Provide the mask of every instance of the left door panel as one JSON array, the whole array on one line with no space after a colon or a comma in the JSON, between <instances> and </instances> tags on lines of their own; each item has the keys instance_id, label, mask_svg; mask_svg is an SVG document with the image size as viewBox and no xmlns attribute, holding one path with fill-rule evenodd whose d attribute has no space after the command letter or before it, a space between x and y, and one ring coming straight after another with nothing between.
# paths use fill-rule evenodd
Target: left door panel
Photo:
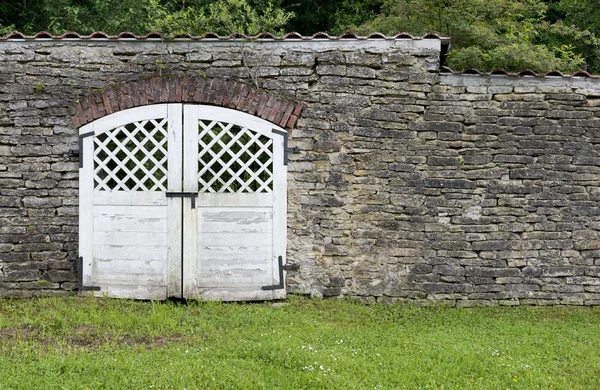
<instances>
[{"instance_id":1,"label":"left door panel","mask_svg":"<svg viewBox=\"0 0 600 390\"><path fill-rule=\"evenodd\" d=\"M79 254L82 259L82 289L92 291L95 296L107 295L112 297L146 299L162 299L181 296L181 225L182 211L181 198L167 197L167 192L179 192L182 188L182 104L161 104L125 110L98 120L80 129L80 243Z\"/></svg>"}]
</instances>

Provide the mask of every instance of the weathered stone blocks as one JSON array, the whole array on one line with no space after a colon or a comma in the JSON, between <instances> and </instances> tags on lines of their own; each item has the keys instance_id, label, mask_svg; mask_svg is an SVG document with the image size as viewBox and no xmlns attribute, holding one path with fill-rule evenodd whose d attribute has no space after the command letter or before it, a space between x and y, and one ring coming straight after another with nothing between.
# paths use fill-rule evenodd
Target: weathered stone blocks
<instances>
[{"instance_id":1,"label":"weathered stone blocks","mask_svg":"<svg viewBox=\"0 0 600 390\"><path fill-rule=\"evenodd\" d=\"M273 40L240 47L230 42L71 41L62 43L34 41L0 42L0 59L4 65L0 78L0 296L69 295L76 287L78 212L78 161L67 153L78 146L77 127L125 108L167 102L197 103L238 109L289 129L289 146L301 149L299 154L290 153L288 169L288 262L298 264L301 270L288 273L288 291L319 296L353 295L368 301L397 302L442 302L455 306L572 304L600 305L600 153L600 107L593 98L600 95L600 83L593 79L450 75L437 73L440 50L432 41L355 40L282 42ZM38 82L46 87L39 94L32 89Z\"/></svg>"}]
</instances>

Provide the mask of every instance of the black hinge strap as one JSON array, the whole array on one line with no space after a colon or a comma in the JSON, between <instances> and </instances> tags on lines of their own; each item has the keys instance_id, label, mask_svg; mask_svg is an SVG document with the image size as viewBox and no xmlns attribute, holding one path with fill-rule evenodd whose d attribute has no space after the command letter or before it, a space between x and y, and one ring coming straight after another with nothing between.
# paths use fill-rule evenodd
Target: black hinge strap
<instances>
[{"instance_id":1,"label":"black hinge strap","mask_svg":"<svg viewBox=\"0 0 600 390\"><path fill-rule=\"evenodd\" d=\"M191 208L194 209L196 208L196 198L198 197L198 193L196 192L167 192L166 194L167 198L191 198Z\"/></svg>"},{"instance_id":2,"label":"black hinge strap","mask_svg":"<svg viewBox=\"0 0 600 390\"><path fill-rule=\"evenodd\" d=\"M78 156L79 158L79 168L83 168L83 161L84 163L83 154L83 142L84 138L89 137L94 135L94 131L86 133L80 135L79 138L78 144L79 150L69 150L68 153L69 156Z\"/></svg>"},{"instance_id":3,"label":"black hinge strap","mask_svg":"<svg viewBox=\"0 0 600 390\"><path fill-rule=\"evenodd\" d=\"M99 291L102 289L98 286L83 286L83 257L79 257L78 268L78 290L81 294L82 291Z\"/></svg>"},{"instance_id":4,"label":"black hinge strap","mask_svg":"<svg viewBox=\"0 0 600 390\"><path fill-rule=\"evenodd\" d=\"M276 129L272 129L272 132L276 134L281 135L284 137L284 165L288 166L288 153L290 152L295 153L299 153L299 149L297 146L292 148L288 148L288 133L285 131L278 130Z\"/></svg>"},{"instance_id":5,"label":"black hinge strap","mask_svg":"<svg viewBox=\"0 0 600 390\"><path fill-rule=\"evenodd\" d=\"M299 268L299 266L294 264L295 265L283 265L283 261L282 256L278 256L279 279L279 284L275 285L265 286L261 287L262 290L272 290L283 289L284 287L284 278L283 271L297 271Z\"/></svg>"}]
</instances>

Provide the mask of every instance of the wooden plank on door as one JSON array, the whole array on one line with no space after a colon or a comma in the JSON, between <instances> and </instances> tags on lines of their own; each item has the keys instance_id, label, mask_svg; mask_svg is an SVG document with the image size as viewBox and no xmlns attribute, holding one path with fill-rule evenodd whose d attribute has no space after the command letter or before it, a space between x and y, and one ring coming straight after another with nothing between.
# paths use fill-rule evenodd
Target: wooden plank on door
<instances>
[{"instance_id":1,"label":"wooden plank on door","mask_svg":"<svg viewBox=\"0 0 600 390\"><path fill-rule=\"evenodd\" d=\"M93 253L93 248L94 244L93 239L93 187L94 183L93 170L93 140L91 135L82 139L80 143L80 157L81 159L79 173L79 256L83 260L80 278L82 286L95 286L95 277ZM94 132L94 122L85 126L80 129L80 135L90 134Z\"/></svg>"},{"instance_id":2,"label":"wooden plank on door","mask_svg":"<svg viewBox=\"0 0 600 390\"><path fill-rule=\"evenodd\" d=\"M183 254L182 241L182 198L168 198L168 206L166 210L168 217L168 241L167 292L168 296L178 298L182 297L182 258ZM168 116L169 120L168 135L169 148L168 149L168 192L182 192L183 156L182 150L183 146L183 106L180 104L168 104Z\"/></svg>"},{"instance_id":3,"label":"wooden plank on door","mask_svg":"<svg viewBox=\"0 0 600 390\"><path fill-rule=\"evenodd\" d=\"M199 298L197 291L198 285L197 250L197 216L198 208L192 208L192 202L190 198L183 198L183 229L182 234L183 246L182 263L183 285L183 297L188 298ZM183 127L184 131L183 152L184 165L183 163L183 188L185 192L198 193L198 182L197 178L198 166L198 106L194 105L186 105L183 107L184 119ZM198 206L197 200L195 205Z\"/></svg>"},{"instance_id":4,"label":"wooden plank on door","mask_svg":"<svg viewBox=\"0 0 600 390\"><path fill-rule=\"evenodd\" d=\"M97 205L94 209L94 219L99 218L93 223L100 228L93 233L96 282L104 291L105 285L117 284L122 285L132 284L159 288L167 286L168 256L169 245L167 232L168 226L168 219L166 202L155 202L153 198L165 198L164 194L154 192L141 197L135 192L124 192L119 194L117 205ZM102 201L110 204L110 198L103 193ZM127 226L133 230L123 230L122 221L127 221ZM140 198L145 198L145 204L139 204ZM128 206L126 200L128 196L131 200ZM112 289L113 292L123 291Z\"/></svg>"},{"instance_id":5,"label":"wooden plank on door","mask_svg":"<svg viewBox=\"0 0 600 390\"><path fill-rule=\"evenodd\" d=\"M237 287L262 286L271 284L272 254L272 210L267 207L258 208L238 206L234 207L224 207L200 208L198 214L198 282L200 287L226 287L231 291ZM246 194L250 199L253 194Z\"/></svg>"}]
</instances>

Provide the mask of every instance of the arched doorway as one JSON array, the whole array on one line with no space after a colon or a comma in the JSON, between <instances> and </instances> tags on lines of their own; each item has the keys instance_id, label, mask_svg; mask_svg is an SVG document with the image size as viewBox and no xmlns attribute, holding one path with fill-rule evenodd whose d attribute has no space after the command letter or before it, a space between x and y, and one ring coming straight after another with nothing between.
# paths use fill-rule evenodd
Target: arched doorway
<instances>
[{"instance_id":1,"label":"arched doorway","mask_svg":"<svg viewBox=\"0 0 600 390\"><path fill-rule=\"evenodd\" d=\"M82 286L96 295L145 299L163 299L170 297L234 300L261 300L285 298L285 291L280 264L285 264L286 236L286 181L287 169L284 159L286 134L284 130L260 118L232 109L205 105L157 104L124 110L101 118L80 128L80 254L82 262Z\"/></svg>"}]
</instances>

